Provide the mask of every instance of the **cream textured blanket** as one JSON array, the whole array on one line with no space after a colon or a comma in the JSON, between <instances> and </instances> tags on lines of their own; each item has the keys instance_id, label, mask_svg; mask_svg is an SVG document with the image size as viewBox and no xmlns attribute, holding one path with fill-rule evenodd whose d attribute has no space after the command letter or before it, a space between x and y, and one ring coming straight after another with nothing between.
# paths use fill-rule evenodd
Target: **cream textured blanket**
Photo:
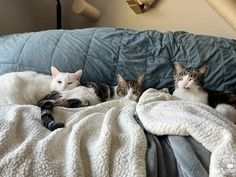
<instances>
[{"instance_id":1,"label":"cream textured blanket","mask_svg":"<svg viewBox=\"0 0 236 177\"><path fill-rule=\"evenodd\" d=\"M133 114L136 106L136 102L121 100L116 100L85 108L68 110L70 109L57 108L54 115L57 121L66 122L66 127L52 132L43 127L40 122L40 109L35 106L26 106L14 105L0 106L0 176L7 177L21 176L54 177L66 176L71 177L93 177L91 176L104 177L116 176L119 177L137 177L146 175L145 156L147 143L143 131L133 118Z\"/></svg>"},{"instance_id":2,"label":"cream textured blanket","mask_svg":"<svg viewBox=\"0 0 236 177\"><path fill-rule=\"evenodd\" d=\"M205 146L208 150L212 152L210 166L210 177L236 177L236 126L229 120L221 115L217 111L206 105L194 102L180 101L175 97L171 95L152 89L148 89L141 97L137 106L137 113L146 130L154 134L159 135L190 135Z\"/></svg>"},{"instance_id":3,"label":"cream textured blanket","mask_svg":"<svg viewBox=\"0 0 236 177\"><path fill-rule=\"evenodd\" d=\"M206 105L190 102L178 101L174 96L152 89L148 89L141 97L138 104L132 101L120 100L111 101L85 108L73 109L56 108L54 114L56 120L66 123L66 127L52 132L42 126L40 120L40 109L35 106L28 106L12 105L0 106L0 176L5 176L9 177L20 176L61 177L59 176L78 177L92 177L90 176L107 177L113 176L122 177L141 177L146 176L145 157L147 145L146 139L142 130L133 117L136 110L139 117L145 128L150 132L159 135L190 135L205 146L208 150L212 152L210 168L210 177L236 177L236 126L230 121L222 116L216 111Z\"/></svg>"}]
</instances>

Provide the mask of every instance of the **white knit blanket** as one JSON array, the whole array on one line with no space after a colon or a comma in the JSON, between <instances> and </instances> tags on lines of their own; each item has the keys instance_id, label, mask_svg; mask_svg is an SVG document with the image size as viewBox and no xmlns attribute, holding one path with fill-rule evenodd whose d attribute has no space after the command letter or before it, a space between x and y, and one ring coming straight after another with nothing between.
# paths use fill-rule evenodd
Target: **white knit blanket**
<instances>
[{"instance_id":1,"label":"white knit blanket","mask_svg":"<svg viewBox=\"0 0 236 177\"><path fill-rule=\"evenodd\" d=\"M52 132L42 126L40 120L40 109L35 106L28 106L12 105L0 106L0 176L12 177L17 176L24 176L56 177L60 176L77 177L89 177L94 176L109 177L111 176L124 177L146 176L145 159L147 144L145 136L142 130L133 117L136 108L139 117L144 126L148 131L157 135L190 135L205 146L208 150L212 152L210 168L210 177L236 177L236 126L230 121L222 116L216 111L206 105L197 103L180 101L168 94L152 89L148 89L141 97L138 104L131 101L121 100L111 101L85 108L75 109L56 108L54 114L56 120L62 122L66 122L66 127Z\"/></svg>"},{"instance_id":2,"label":"white knit blanket","mask_svg":"<svg viewBox=\"0 0 236 177\"><path fill-rule=\"evenodd\" d=\"M0 177L13 177L17 176L32 177L59 177L63 176L72 177L109 177L113 176L118 177L137 177L146 175L145 156L147 143L143 131L133 118L133 114L136 106L136 102L121 100L116 100L85 108L77 109L70 109L57 108L54 115L57 121L61 121L66 123L66 127L52 132L42 126L40 120L40 109L35 106L26 106L14 105L0 106Z\"/></svg>"},{"instance_id":3,"label":"white knit blanket","mask_svg":"<svg viewBox=\"0 0 236 177\"><path fill-rule=\"evenodd\" d=\"M142 95L137 106L137 113L146 130L157 135L190 135L202 144L207 149L212 152L210 164L210 177L236 177L236 126L230 121L212 108L206 105L200 103L183 101L178 100L176 97L153 89L149 89Z\"/></svg>"}]
</instances>

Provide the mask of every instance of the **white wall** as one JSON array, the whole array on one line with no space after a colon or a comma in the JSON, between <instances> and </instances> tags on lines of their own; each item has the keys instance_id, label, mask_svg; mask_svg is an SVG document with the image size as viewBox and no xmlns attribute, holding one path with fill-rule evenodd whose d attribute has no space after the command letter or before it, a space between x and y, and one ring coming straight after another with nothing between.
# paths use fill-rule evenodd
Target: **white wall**
<instances>
[{"instance_id":1,"label":"white wall","mask_svg":"<svg viewBox=\"0 0 236 177\"><path fill-rule=\"evenodd\" d=\"M96 23L89 22L88 20L72 12L71 5L73 0L62 0L63 24L63 28L68 29L91 27L119 27L137 29L143 30L150 29L158 30L163 32L168 31L175 31L182 30L191 32L197 34L202 34L226 37L236 39L236 32L203 0L160 0L156 3L155 7L144 13L137 15L131 10L125 0L87 0L92 4L98 7L102 12L101 19ZM56 0L2 0L0 3L0 35L21 32L36 31L56 28L56 15L55 8Z\"/></svg>"},{"instance_id":2,"label":"white wall","mask_svg":"<svg viewBox=\"0 0 236 177\"><path fill-rule=\"evenodd\" d=\"M0 35L24 32L36 31L52 29L56 29L56 0L0 0ZM62 18L63 26L65 29L74 28L82 28L91 26L91 23L86 19L72 12L72 8L71 7L73 0L61 0L62 8Z\"/></svg>"},{"instance_id":3,"label":"white wall","mask_svg":"<svg viewBox=\"0 0 236 177\"><path fill-rule=\"evenodd\" d=\"M53 8L53 4L54 4L52 0L1 0L0 3L0 35L21 32L35 31L47 29L54 28L54 23L53 19L55 18L55 13L53 12L52 14Z\"/></svg>"},{"instance_id":4,"label":"white wall","mask_svg":"<svg viewBox=\"0 0 236 177\"><path fill-rule=\"evenodd\" d=\"M128 7L127 3L121 0L96 0L97 7L99 7L102 11L102 17L98 23L94 26L105 26L122 27L138 29L154 29L162 31L173 31L182 30L187 31L198 34L203 34L219 36L225 37L232 38L236 39L236 33L204 0L161 0L156 3L155 7L146 12L142 14L136 14Z\"/></svg>"}]
</instances>

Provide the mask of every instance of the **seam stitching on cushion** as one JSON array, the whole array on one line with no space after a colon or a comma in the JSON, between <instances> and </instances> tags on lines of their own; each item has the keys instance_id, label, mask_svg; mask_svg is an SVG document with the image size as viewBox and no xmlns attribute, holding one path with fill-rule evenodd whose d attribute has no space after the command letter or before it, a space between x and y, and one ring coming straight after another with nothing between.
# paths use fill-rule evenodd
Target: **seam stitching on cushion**
<instances>
[{"instance_id":1,"label":"seam stitching on cushion","mask_svg":"<svg viewBox=\"0 0 236 177\"><path fill-rule=\"evenodd\" d=\"M201 59L199 53L197 46L198 47L196 44L197 42L193 35L190 35L190 38L192 42L195 52L196 50L196 54L199 58L200 59ZM193 63L195 66L196 68L196 64L197 62L195 59L194 62L190 62Z\"/></svg>"},{"instance_id":2,"label":"seam stitching on cushion","mask_svg":"<svg viewBox=\"0 0 236 177\"><path fill-rule=\"evenodd\" d=\"M169 53L171 58L173 59L174 54L173 49L173 44L175 39L172 32L168 32L166 33L162 33L163 38L161 39L164 39L166 35L166 37L167 37L169 42L167 43L170 45L171 49L171 51L169 51L169 48L167 44L164 44L165 48L168 50L168 54ZM164 41L165 43L165 40L162 40L161 43L162 46Z\"/></svg>"},{"instance_id":3,"label":"seam stitching on cushion","mask_svg":"<svg viewBox=\"0 0 236 177\"><path fill-rule=\"evenodd\" d=\"M84 69L87 61L88 55L92 41L94 37L95 33L97 30L97 29L96 27L90 41L87 52L86 51L86 56L83 67L82 70L83 68L83 72L86 70Z\"/></svg>"},{"instance_id":4,"label":"seam stitching on cushion","mask_svg":"<svg viewBox=\"0 0 236 177\"><path fill-rule=\"evenodd\" d=\"M21 56L24 49L27 43L31 38L34 34L32 33L25 42L25 43L22 48L17 61L16 64L16 71L18 71L18 64L20 61Z\"/></svg>"},{"instance_id":5,"label":"seam stitching on cushion","mask_svg":"<svg viewBox=\"0 0 236 177\"><path fill-rule=\"evenodd\" d=\"M203 45L208 46L215 47L216 44L220 44L219 43L214 41L214 42L210 43L212 44L206 44L202 42L196 42L197 45ZM182 41L182 43L181 43L178 41L177 40L176 44L182 44L187 45L191 45L192 43ZM226 49L230 50L232 47L234 51L236 48L232 45L229 47L222 46L220 47ZM213 45L212 43L213 43L215 44Z\"/></svg>"},{"instance_id":6,"label":"seam stitching on cushion","mask_svg":"<svg viewBox=\"0 0 236 177\"><path fill-rule=\"evenodd\" d=\"M144 73L144 77L143 88L144 90L144 84L146 79L145 78L147 74L146 75L147 71L147 65L148 61L147 61L149 57L149 46L148 44L146 51L147 49L146 54L146 60L144 72L143 75ZM152 37L150 36L149 33L150 32L146 32L148 40ZM138 77L140 76L135 76ZM151 54L151 56L152 56L152 55ZM154 57L153 56L153 58L154 58ZM139 75L140 75L140 74L139 73Z\"/></svg>"},{"instance_id":7,"label":"seam stitching on cushion","mask_svg":"<svg viewBox=\"0 0 236 177\"><path fill-rule=\"evenodd\" d=\"M62 38L62 36L67 32L62 32L62 33L58 40L56 45L55 46L53 53L51 57L49 69L49 72L52 64L52 63L55 52L59 43Z\"/></svg>"},{"instance_id":8,"label":"seam stitching on cushion","mask_svg":"<svg viewBox=\"0 0 236 177\"><path fill-rule=\"evenodd\" d=\"M225 93L225 64L224 57L222 52L222 48L218 46L220 51L222 61L223 67L222 65L223 69L223 81L224 79L223 88L224 86L223 90Z\"/></svg>"},{"instance_id":9,"label":"seam stitching on cushion","mask_svg":"<svg viewBox=\"0 0 236 177\"><path fill-rule=\"evenodd\" d=\"M119 59L122 45L123 43L123 38L126 31L127 30L123 29L123 33L121 37L120 44L120 46L118 50L118 55L117 59L114 63L116 67L115 68L113 78L112 84L113 82L113 85L116 78L117 71ZM122 76L124 77L123 74Z\"/></svg>"}]
</instances>

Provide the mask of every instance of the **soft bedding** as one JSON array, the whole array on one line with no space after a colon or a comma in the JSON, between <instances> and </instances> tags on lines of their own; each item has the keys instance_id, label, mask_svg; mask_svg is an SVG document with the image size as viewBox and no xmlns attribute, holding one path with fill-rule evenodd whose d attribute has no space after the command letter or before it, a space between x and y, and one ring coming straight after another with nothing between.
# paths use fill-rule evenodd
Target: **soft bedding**
<instances>
[{"instance_id":1,"label":"soft bedding","mask_svg":"<svg viewBox=\"0 0 236 177\"><path fill-rule=\"evenodd\" d=\"M167 176L167 174L174 176L208 176L208 173L200 161L193 161L196 159L190 150L185 150L184 156L178 148L168 152L168 148L164 149L172 160L167 163L163 162L159 163L155 169L159 169L159 173L151 171L150 166L146 168L146 158L147 142L146 137L150 143L152 135L146 132L146 136L135 118L140 120L145 130L155 135L190 135L200 142L207 149L212 152L210 164L210 177L214 177L235 176L236 155L235 142L236 126L226 118L222 116L215 110L205 105L197 103L185 102L176 101L176 97L170 95L153 89L148 89L141 97L138 103L124 99L110 101L93 106L75 109L67 109L59 107L55 109L54 116L58 121L66 123L66 127L52 132L43 127L40 121L40 110L37 106L23 105L5 105L0 106L0 175L3 176L71 176L144 176L148 175ZM174 146L189 147L189 145L181 138L170 136L168 142ZM165 165L169 163L175 168L176 164L173 154L176 154L177 161L179 159L180 168L176 169L177 173L173 170L166 171ZM164 159L161 153L161 149L158 149L156 156L163 161ZM182 159L177 158L190 158L188 163ZM153 141L158 142L154 137Z\"/></svg>"},{"instance_id":2,"label":"soft bedding","mask_svg":"<svg viewBox=\"0 0 236 177\"><path fill-rule=\"evenodd\" d=\"M40 118L40 109L35 106L28 106L12 105L0 106L0 176L38 176L47 177L51 176L86 177L97 176L106 177L115 176L119 177L124 176L131 177L146 176L145 158L147 142L144 134L141 128L132 117L135 111L136 103L132 101L120 100L116 101L111 101L87 108L75 109L70 109L56 108L54 116L59 120L66 123L66 127L55 131L51 132L41 125Z\"/></svg>"},{"instance_id":3,"label":"soft bedding","mask_svg":"<svg viewBox=\"0 0 236 177\"><path fill-rule=\"evenodd\" d=\"M57 120L66 122L66 128L51 132L46 129L41 125L39 107L27 105L22 106L16 105L0 106L0 176L48 176L72 176L78 173L82 176L99 175L105 171L105 175L133 176L168 177L208 177L210 163L210 175L213 176L213 169L218 165L216 172L227 176L235 176L231 163L231 157L221 163L223 159L210 158L211 152L217 155L217 148L210 146L198 136L180 128L186 123L177 128L172 120L168 121L173 124L173 129L162 129L156 132L147 127L148 118L144 121L145 114L131 115L136 103L121 102L103 103L103 111L96 111L88 116L86 111L96 110L95 107L70 110L61 108L57 108L54 115ZM153 88L159 89L168 87L171 91L174 86L174 62L177 61L188 67L199 67L205 64L210 65L209 70L205 78L205 88L236 94L236 44L235 40L193 34L185 32L170 32L162 33L154 30L138 31L127 29L105 28L88 28L90 29L67 30L53 30L4 36L0 36L0 75L8 72L29 70L50 75L50 66L55 66L62 72L74 72L80 69L84 69L82 81L100 82L116 86L116 74L122 74L126 79L131 80L141 74L145 75L144 89ZM219 147L220 140L226 140L223 142L233 146L231 150L235 148L234 136L231 137L231 129L224 131L220 129L223 135L214 145ZM156 98L152 100L147 96L142 98L136 107L140 110L148 100L156 107ZM214 119L213 126L221 126L225 124L231 128L226 120L220 116L219 123ZM211 110L206 116L215 115L215 112ZM154 125L158 126L155 122L159 120L155 117ZM103 152L102 146L105 152L100 154L95 152ZM184 120L193 122L190 118ZM85 129L91 124L92 128ZM162 123L158 127L165 127ZM232 158L236 158L233 151ZM129 110L127 115L122 114ZM97 156L102 156L99 161ZM114 118L109 114L115 114ZM120 173L120 167L124 170ZM212 124L210 120L206 123ZM210 111L206 108L206 112ZM228 135L228 139L224 139Z\"/></svg>"},{"instance_id":4,"label":"soft bedding","mask_svg":"<svg viewBox=\"0 0 236 177\"><path fill-rule=\"evenodd\" d=\"M212 177L236 176L236 125L231 121L212 108L204 104L198 103L197 102L181 101L177 98L171 95L153 89L149 89L142 95L137 106L137 114L145 129L150 132L157 135L190 135L198 141L212 153L211 158L209 176Z\"/></svg>"}]
</instances>

